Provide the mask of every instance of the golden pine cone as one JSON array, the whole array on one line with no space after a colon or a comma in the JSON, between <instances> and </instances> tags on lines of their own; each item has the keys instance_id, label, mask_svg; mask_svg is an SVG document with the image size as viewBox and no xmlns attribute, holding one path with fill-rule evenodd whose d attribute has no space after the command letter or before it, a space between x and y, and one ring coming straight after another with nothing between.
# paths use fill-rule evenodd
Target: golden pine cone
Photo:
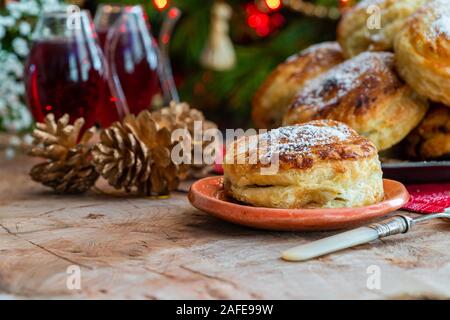
<instances>
[{"instance_id":1,"label":"golden pine cone","mask_svg":"<svg viewBox=\"0 0 450 320\"><path fill-rule=\"evenodd\" d=\"M84 119L80 118L75 121L73 125L69 125L69 115L66 114L55 122L54 114L48 114L45 119L45 123L37 123L32 135L34 139L31 147L28 153L32 156L39 157L47 159L47 161L36 165L31 169L30 176L34 180L52 188L61 193L83 193L90 189L95 183L99 175L91 163L91 158L90 154L91 148L89 142L94 134L94 128L87 130L80 138L80 134L84 123Z\"/></svg>"},{"instance_id":2,"label":"golden pine cone","mask_svg":"<svg viewBox=\"0 0 450 320\"><path fill-rule=\"evenodd\" d=\"M104 129L100 135L100 142L94 148L92 153L96 169L115 189L124 189L127 193L135 190L139 193L147 196L156 195L164 195L177 188L179 183L179 175L178 168L171 160L171 149L172 145L170 131L166 128L158 127L150 112L146 110L140 113L137 117L133 115L127 115L122 122L115 122L110 128Z\"/></svg>"},{"instance_id":3,"label":"golden pine cone","mask_svg":"<svg viewBox=\"0 0 450 320\"><path fill-rule=\"evenodd\" d=\"M185 102L177 103L172 101L169 106L160 109L152 113L155 119L161 127L166 127L171 132L176 129L181 128L187 128L191 134L194 132L194 122L199 121L211 123L211 122L205 120L203 113L197 109L193 108L190 108L189 104Z\"/></svg>"},{"instance_id":4,"label":"golden pine cone","mask_svg":"<svg viewBox=\"0 0 450 320\"><path fill-rule=\"evenodd\" d=\"M206 120L202 112L197 109L190 107L186 102L179 103L171 102L169 106L156 111L152 113L156 122L158 123L158 126L167 128L171 132L177 129L187 129L191 137L191 149L192 153L191 158L193 162L194 158L194 146L201 144L203 149L211 141L203 141L202 137L195 135L195 122L201 122L201 129L204 134L206 130L213 129L217 129L217 125L213 122ZM200 164L183 164L179 166L180 170L180 178L183 180L189 178L199 178L207 175L212 170L213 166L202 163Z\"/></svg>"}]
</instances>

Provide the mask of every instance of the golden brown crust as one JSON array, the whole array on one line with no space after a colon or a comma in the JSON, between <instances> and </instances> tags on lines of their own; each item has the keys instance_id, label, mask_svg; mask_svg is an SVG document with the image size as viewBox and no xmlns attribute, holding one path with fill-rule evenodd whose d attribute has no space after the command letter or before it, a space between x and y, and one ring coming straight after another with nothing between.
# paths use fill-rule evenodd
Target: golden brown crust
<instances>
[{"instance_id":1,"label":"golden brown crust","mask_svg":"<svg viewBox=\"0 0 450 320\"><path fill-rule=\"evenodd\" d=\"M427 160L450 157L450 108L443 105L433 105L430 109L426 116L417 128L407 137L406 144L406 152L408 156L414 159Z\"/></svg>"},{"instance_id":2,"label":"golden brown crust","mask_svg":"<svg viewBox=\"0 0 450 320\"><path fill-rule=\"evenodd\" d=\"M433 0L410 17L405 27L400 33L396 39L395 44L395 51L397 63L397 70L404 80L414 89L419 93L429 98L434 101L450 105L450 3L446 0Z\"/></svg>"},{"instance_id":3,"label":"golden brown crust","mask_svg":"<svg viewBox=\"0 0 450 320\"><path fill-rule=\"evenodd\" d=\"M323 161L356 160L370 157L377 153L377 149L372 142L361 136L354 130L342 123L331 120L317 120L300 125L273 129L264 134L258 136L256 140L251 141L248 137L241 138L227 148L227 155L225 160L224 167L237 164L244 171L270 167L270 160L272 155L277 155L279 160L279 167L284 170L295 169L306 170ZM256 163L251 163L253 159L257 159ZM254 147L257 140L257 148Z\"/></svg>"},{"instance_id":4,"label":"golden brown crust","mask_svg":"<svg viewBox=\"0 0 450 320\"><path fill-rule=\"evenodd\" d=\"M351 57L368 50L373 51L391 51L393 48L394 39L403 26L408 17L424 4L427 0L366 0L361 2L345 13L338 26L337 36L346 57Z\"/></svg>"},{"instance_id":5,"label":"golden brown crust","mask_svg":"<svg viewBox=\"0 0 450 320\"><path fill-rule=\"evenodd\" d=\"M345 124L329 120L319 120L296 126L275 129L259 136L257 140L242 138L227 148L224 166L224 186L228 194L240 201L257 206L281 208L319 208L356 207L375 203L383 199L382 172L376 148L369 140L359 135ZM278 162L271 161L272 171L263 171L271 166L268 162L279 154Z\"/></svg>"},{"instance_id":6,"label":"golden brown crust","mask_svg":"<svg viewBox=\"0 0 450 320\"><path fill-rule=\"evenodd\" d=\"M281 119L284 111L301 86L308 80L336 65L340 63L344 60L340 46L335 42L326 42L321 44L315 45L287 59L287 61L279 65L262 84L253 99L252 108L252 118L257 128L271 128L278 127L281 123Z\"/></svg>"},{"instance_id":7,"label":"golden brown crust","mask_svg":"<svg viewBox=\"0 0 450 320\"><path fill-rule=\"evenodd\" d=\"M285 125L301 123L317 119L331 119L344 122L361 134L373 141L379 150L384 150L401 141L420 121L426 113L428 106L426 99L416 94L398 78L394 71L394 63L393 54L385 52L365 52L333 68L306 84L299 92L288 109L283 119Z\"/></svg>"}]
</instances>

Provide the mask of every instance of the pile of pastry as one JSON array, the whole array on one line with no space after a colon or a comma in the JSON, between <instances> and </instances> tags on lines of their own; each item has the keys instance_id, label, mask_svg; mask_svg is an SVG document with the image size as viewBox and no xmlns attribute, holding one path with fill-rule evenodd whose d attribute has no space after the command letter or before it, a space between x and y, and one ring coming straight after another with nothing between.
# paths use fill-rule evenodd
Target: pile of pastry
<instances>
[{"instance_id":1,"label":"pile of pastry","mask_svg":"<svg viewBox=\"0 0 450 320\"><path fill-rule=\"evenodd\" d=\"M417 160L428 160L437 159L450 155L450 90L450 0L366 0L361 2L343 16L337 29L338 43L323 43L309 48L278 66L263 84L254 97L253 110L253 122L260 128L274 128L284 125L296 124L318 119L330 119L342 121L374 142L380 152L401 143L405 158Z\"/></svg>"},{"instance_id":2,"label":"pile of pastry","mask_svg":"<svg viewBox=\"0 0 450 320\"><path fill-rule=\"evenodd\" d=\"M377 203L384 198L382 173L378 152L402 144L406 156L412 159L437 159L450 154L450 0L366 0L361 2L343 16L338 28L338 42L315 45L290 58L274 70L255 95L253 106L253 121L259 129L274 129L258 136L258 143L249 143L247 136L228 146L224 166L224 187L228 194L237 200L250 205L279 208L323 208L356 207ZM263 172L271 165L261 159L277 156L276 173Z\"/></svg>"}]
</instances>

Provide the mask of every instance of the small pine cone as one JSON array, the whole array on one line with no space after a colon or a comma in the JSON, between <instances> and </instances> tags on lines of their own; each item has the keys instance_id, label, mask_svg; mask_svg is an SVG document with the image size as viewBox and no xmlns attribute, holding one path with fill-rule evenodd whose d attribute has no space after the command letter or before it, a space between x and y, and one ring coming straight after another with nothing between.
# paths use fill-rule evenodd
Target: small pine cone
<instances>
[{"instance_id":1,"label":"small pine cone","mask_svg":"<svg viewBox=\"0 0 450 320\"><path fill-rule=\"evenodd\" d=\"M158 128L150 112L145 110L137 116L127 114L122 123L116 122L110 128L103 130L100 136L100 142L93 148L93 159L97 170L115 189L124 189L127 193L135 190L139 193L147 196L156 195L164 195L176 189L179 183L179 175L178 168L171 160L171 149L172 145L170 133L167 128Z\"/></svg>"},{"instance_id":2,"label":"small pine cone","mask_svg":"<svg viewBox=\"0 0 450 320\"><path fill-rule=\"evenodd\" d=\"M95 183L99 175L98 174L82 152L80 148L78 147L73 150L70 150L66 159L62 160L45 162L34 166L31 170L30 174L33 179L34 180L54 189L61 193L83 193L90 189Z\"/></svg>"},{"instance_id":3,"label":"small pine cone","mask_svg":"<svg viewBox=\"0 0 450 320\"><path fill-rule=\"evenodd\" d=\"M31 147L28 153L32 156L46 158L47 161L36 165L31 169L30 176L34 180L52 188L61 193L83 193L90 189L95 183L99 175L91 164L90 147L89 143L94 133L94 127L87 131L80 138L80 134L85 120L82 118L77 119L73 125L69 125L69 116L66 114L56 122L53 114L48 114L44 123L37 123L36 128L32 135L34 139Z\"/></svg>"},{"instance_id":4,"label":"small pine cone","mask_svg":"<svg viewBox=\"0 0 450 320\"><path fill-rule=\"evenodd\" d=\"M169 107L163 108L152 113L156 122L158 123L158 126L167 128L171 133L176 129L187 129L189 132L192 140L191 145L192 154L191 158L194 162L194 146L201 144L202 145L202 149L211 142L209 141L203 141L202 137L195 135L195 122L201 122L201 127L203 134L210 129L217 129L217 125L213 122L206 120L202 112L195 108L191 108L186 102L180 103L171 102ZM212 165L202 164L183 164L179 166L180 170L180 177L182 180L190 178L198 178L203 177L210 173L213 167Z\"/></svg>"}]
</instances>

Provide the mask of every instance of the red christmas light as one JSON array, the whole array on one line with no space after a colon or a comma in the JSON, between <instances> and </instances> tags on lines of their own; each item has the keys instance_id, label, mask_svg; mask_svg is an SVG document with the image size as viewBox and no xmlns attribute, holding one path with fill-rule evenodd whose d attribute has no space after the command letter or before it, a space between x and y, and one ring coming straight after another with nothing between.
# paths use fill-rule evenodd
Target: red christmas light
<instances>
[{"instance_id":1,"label":"red christmas light","mask_svg":"<svg viewBox=\"0 0 450 320\"><path fill-rule=\"evenodd\" d=\"M267 26L269 22L269 17L265 14L260 13L256 14L252 14L248 17L247 21L249 26L252 28L256 29L261 28Z\"/></svg>"},{"instance_id":2,"label":"red christmas light","mask_svg":"<svg viewBox=\"0 0 450 320\"><path fill-rule=\"evenodd\" d=\"M266 37L279 28L285 23L285 19L281 14L277 12L272 14L269 12L265 12L261 11L255 3L249 3L246 5L247 21L248 26L252 28L258 36L262 37ZM267 1L269 1L271 5L274 5L276 1L272 0L264 0L267 5ZM280 3L281 6L281 0Z\"/></svg>"},{"instance_id":3,"label":"red christmas light","mask_svg":"<svg viewBox=\"0 0 450 320\"><path fill-rule=\"evenodd\" d=\"M171 8L169 12L169 16L172 20L173 19L177 18L180 14L180 10L176 8L172 8L172 10Z\"/></svg>"},{"instance_id":4,"label":"red christmas light","mask_svg":"<svg viewBox=\"0 0 450 320\"><path fill-rule=\"evenodd\" d=\"M272 16L271 17L271 22L274 27L278 28L284 25L285 21L285 19L283 15L279 13L277 13Z\"/></svg>"},{"instance_id":5,"label":"red christmas light","mask_svg":"<svg viewBox=\"0 0 450 320\"><path fill-rule=\"evenodd\" d=\"M170 36L166 34L165 33L162 37L162 41L164 44L168 44L170 41Z\"/></svg>"}]
</instances>

